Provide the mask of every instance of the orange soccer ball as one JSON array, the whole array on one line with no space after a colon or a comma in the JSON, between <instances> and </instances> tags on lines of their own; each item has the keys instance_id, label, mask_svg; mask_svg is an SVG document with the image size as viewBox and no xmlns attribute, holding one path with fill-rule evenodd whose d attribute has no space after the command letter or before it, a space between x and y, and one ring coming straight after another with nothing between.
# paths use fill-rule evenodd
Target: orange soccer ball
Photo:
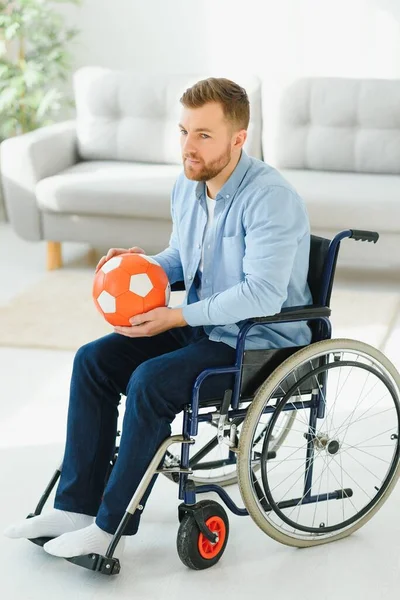
<instances>
[{"instance_id":1,"label":"orange soccer ball","mask_svg":"<svg viewBox=\"0 0 400 600\"><path fill-rule=\"evenodd\" d=\"M130 319L136 315L144 313L158 307L167 306L170 298L170 286L167 275L161 266L153 259L142 254L130 253L126 253L113 257L104 264L95 275L93 286L93 299L98 310L111 325L118 326L131 326Z\"/></svg>"}]
</instances>

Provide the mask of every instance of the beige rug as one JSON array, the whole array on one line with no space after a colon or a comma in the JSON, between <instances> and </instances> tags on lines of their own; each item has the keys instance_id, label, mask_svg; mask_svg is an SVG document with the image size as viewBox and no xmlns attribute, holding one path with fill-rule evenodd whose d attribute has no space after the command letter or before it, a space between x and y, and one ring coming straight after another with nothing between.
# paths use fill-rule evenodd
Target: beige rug
<instances>
[{"instance_id":1,"label":"beige rug","mask_svg":"<svg viewBox=\"0 0 400 600\"><path fill-rule=\"evenodd\" d=\"M75 351L84 344L114 330L101 316L96 309L91 294L94 268L64 268L44 275L43 279L15 298L8 304L0 306L0 346L69 350ZM336 286L332 299L332 320L334 337L349 337L365 341L384 351L390 340L399 335L400 321L400 295L397 289L362 289L345 284ZM182 293L174 293L170 305L176 305L182 301ZM399 350L396 342L396 355Z\"/></svg>"},{"instance_id":2,"label":"beige rug","mask_svg":"<svg viewBox=\"0 0 400 600\"><path fill-rule=\"evenodd\" d=\"M98 312L92 298L92 283L94 270L64 268L46 274L41 280L16 297L8 304L0 307L0 346L7 346L75 350L85 343L113 331L113 327L105 321Z\"/></svg>"}]
</instances>

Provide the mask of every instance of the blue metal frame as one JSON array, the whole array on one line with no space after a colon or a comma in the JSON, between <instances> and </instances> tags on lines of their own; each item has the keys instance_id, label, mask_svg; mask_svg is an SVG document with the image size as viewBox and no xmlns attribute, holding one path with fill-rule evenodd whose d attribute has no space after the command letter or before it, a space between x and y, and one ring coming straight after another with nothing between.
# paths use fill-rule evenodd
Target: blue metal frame
<instances>
[{"instance_id":1,"label":"blue metal frame","mask_svg":"<svg viewBox=\"0 0 400 600\"><path fill-rule=\"evenodd\" d=\"M203 382L209 375L224 374L235 374L234 386L231 403L231 410L228 414L229 418L243 416L248 409L238 409L239 403L246 336L253 327L260 323L250 319L241 326L237 340L235 365L222 368L212 368L202 371L197 378L193 386L191 407L184 410L183 435L188 439L192 436L196 436L198 432L198 422L203 421L208 421L212 419L212 412L205 414L199 415L200 399L200 389ZM216 492L232 512L239 516L248 516L247 510L239 508L222 487L215 485L208 485L196 486L195 491L193 486L185 487L189 476L181 472L179 486L179 498L184 500L185 504L196 504L196 493ZM352 230L346 230L337 234L330 243L322 277L321 291L319 300L320 306L325 306L331 285L336 258L342 239L349 238L353 235ZM307 453L305 472L305 489L306 497L305 502L311 502L312 457L313 444L309 441ZM319 330L319 336L313 342L325 339L330 339L332 333L330 320L326 317L306 318L307 321L313 320L321 322L322 326ZM182 444L181 457L181 468L189 468L189 444ZM310 428L314 429L317 417L319 417L318 408L310 409ZM278 322L282 323L304 321L304 318L289 318ZM291 410L291 404L286 409Z\"/></svg>"}]
</instances>

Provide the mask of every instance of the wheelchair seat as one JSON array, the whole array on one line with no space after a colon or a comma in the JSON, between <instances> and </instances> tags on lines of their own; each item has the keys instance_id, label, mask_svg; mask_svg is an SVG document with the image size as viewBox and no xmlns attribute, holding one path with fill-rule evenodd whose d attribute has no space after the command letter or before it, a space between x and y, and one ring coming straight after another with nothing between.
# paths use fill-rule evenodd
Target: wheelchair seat
<instances>
[{"instance_id":1,"label":"wheelchair seat","mask_svg":"<svg viewBox=\"0 0 400 600\"><path fill-rule=\"evenodd\" d=\"M258 389L269 375L285 360L302 347L287 347L287 348L263 350L249 350L244 353L243 362L241 392L240 396L242 401L251 400L254 396ZM213 398L200 398L200 407L214 407L219 408L222 402L222 397L217 397Z\"/></svg>"}]
</instances>

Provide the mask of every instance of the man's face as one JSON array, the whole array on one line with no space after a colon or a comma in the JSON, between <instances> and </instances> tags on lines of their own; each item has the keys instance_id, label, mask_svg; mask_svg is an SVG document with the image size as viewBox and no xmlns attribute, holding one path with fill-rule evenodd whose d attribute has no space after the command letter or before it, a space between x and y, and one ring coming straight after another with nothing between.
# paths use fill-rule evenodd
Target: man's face
<instances>
[{"instance_id":1,"label":"man's face","mask_svg":"<svg viewBox=\"0 0 400 600\"><path fill-rule=\"evenodd\" d=\"M198 108L183 108L180 125L182 157L185 175L188 179L198 181L209 181L218 175L230 162L235 134L232 125L225 118L221 104L214 102L210 102Z\"/></svg>"}]
</instances>

